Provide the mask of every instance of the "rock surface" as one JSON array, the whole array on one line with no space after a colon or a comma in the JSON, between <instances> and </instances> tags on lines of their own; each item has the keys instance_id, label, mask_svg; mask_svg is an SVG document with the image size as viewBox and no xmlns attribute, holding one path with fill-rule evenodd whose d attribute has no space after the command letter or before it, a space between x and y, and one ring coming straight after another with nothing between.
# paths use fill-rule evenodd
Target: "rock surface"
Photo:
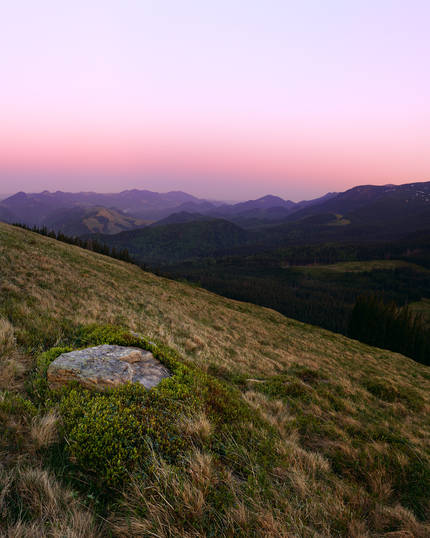
<instances>
[{"instance_id":1,"label":"rock surface","mask_svg":"<svg viewBox=\"0 0 430 538\"><path fill-rule=\"evenodd\" d=\"M128 382L139 383L148 389L154 387L163 379L172 375L150 352L139 348L113 345L101 345L62 354L50 364L47 374L48 381L50 388L57 388L71 381L76 381L87 388L98 390L113 388Z\"/></svg>"}]
</instances>

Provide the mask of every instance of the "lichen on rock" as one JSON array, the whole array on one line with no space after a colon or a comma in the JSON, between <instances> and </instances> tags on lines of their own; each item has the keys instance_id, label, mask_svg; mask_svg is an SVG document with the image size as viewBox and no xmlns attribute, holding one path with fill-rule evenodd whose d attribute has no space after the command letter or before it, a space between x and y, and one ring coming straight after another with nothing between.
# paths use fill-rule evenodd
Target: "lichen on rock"
<instances>
[{"instance_id":1,"label":"lichen on rock","mask_svg":"<svg viewBox=\"0 0 430 538\"><path fill-rule=\"evenodd\" d=\"M50 365L47 372L48 383L51 388L58 388L72 381L76 381L87 389L104 390L122 385L126 383L138 383L149 389L155 386L163 379L171 376L169 370L156 359L151 352L140 348L114 345L101 345L64 353L54 360Z\"/></svg>"}]
</instances>

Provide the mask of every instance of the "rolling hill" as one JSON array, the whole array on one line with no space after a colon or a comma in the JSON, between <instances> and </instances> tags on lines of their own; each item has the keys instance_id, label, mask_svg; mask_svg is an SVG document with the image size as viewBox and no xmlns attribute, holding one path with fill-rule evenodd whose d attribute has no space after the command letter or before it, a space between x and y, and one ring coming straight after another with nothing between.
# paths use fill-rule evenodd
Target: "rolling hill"
<instances>
[{"instance_id":1,"label":"rolling hill","mask_svg":"<svg viewBox=\"0 0 430 538\"><path fill-rule=\"evenodd\" d=\"M61 209L52 213L42 221L42 226L46 226L50 230L59 231L70 236L80 236L91 233L115 234L125 230L135 229L147 225L148 221L137 219L117 209L93 206L89 207L75 207L67 209Z\"/></svg>"},{"instance_id":2,"label":"rolling hill","mask_svg":"<svg viewBox=\"0 0 430 538\"><path fill-rule=\"evenodd\" d=\"M389 235L389 233L414 231L418 229L426 229L430 223L430 182L421 182L399 185L374 186L370 185L358 186L339 194L322 203L305 208L286 219L298 221L320 214L326 214L341 215L355 225L362 225L373 226L381 234ZM385 227L385 231L380 228Z\"/></svg>"},{"instance_id":3,"label":"rolling hill","mask_svg":"<svg viewBox=\"0 0 430 538\"><path fill-rule=\"evenodd\" d=\"M430 536L430 369L398 354L373 348L339 335L292 320L266 308L230 300L192 286L154 276L138 267L0 223L0 431L1 466L0 471L0 532L6 536L193 536L240 536L244 537L333 536ZM179 429L181 442L173 455L164 457L165 447L153 444L146 457L150 466L128 468L130 475L112 490L104 486L88 461L80 464L69 458L68 436L83 435L88 427L105 428L107 423L89 421L88 410L80 404L108 405L110 420L119 420L114 439L130 443L125 426L131 427L130 414L143 397L136 392L126 395L87 396L71 389L57 396L46 389L46 366L59 349L39 356L53 346L80 346L89 342L120 341L139 342L128 330L143 334L178 363L177 374L158 391L149 393L154 406L161 397L159 412L177 402L176 412L162 413L164 427ZM88 447L97 442L95 463L103 458L109 441L106 435L87 438ZM103 327L107 322L125 328L121 331Z\"/></svg>"},{"instance_id":4,"label":"rolling hill","mask_svg":"<svg viewBox=\"0 0 430 538\"><path fill-rule=\"evenodd\" d=\"M184 223L188 222L197 221L208 220L208 217L199 213L192 213L185 211L179 211L181 212L174 213L162 219L151 224L152 227L164 226L166 225Z\"/></svg>"},{"instance_id":5,"label":"rolling hill","mask_svg":"<svg viewBox=\"0 0 430 538\"><path fill-rule=\"evenodd\" d=\"M216 219L199 216L196 220L188 214L176 214L176 217L168 217L166 221L153 226L112 235L94 235L93 237L110 246L120 249L127 248L130 254L137 260L147 263L165 263L184 260L198 257L215 255L245 244L249 240L250 234L238 226L224 219Z\"/></svg>"}]
</instances>

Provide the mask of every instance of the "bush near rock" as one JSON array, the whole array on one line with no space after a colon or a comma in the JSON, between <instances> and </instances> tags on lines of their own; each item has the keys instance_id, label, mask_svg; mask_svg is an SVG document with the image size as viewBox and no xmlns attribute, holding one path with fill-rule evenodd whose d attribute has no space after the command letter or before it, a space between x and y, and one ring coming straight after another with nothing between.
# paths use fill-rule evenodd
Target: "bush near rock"
<instances>
[{"instance_id":1,"label":"bush near rock","mask_svg":"<svg viewBox=\"0 0 430 538\"><path fill-rule=\"evenodd\" d=\"M150 390L136 383L129 383L103 391L91 391L74 382L51 391L48 384L47 373L57 358L70 352L70 348L55 348L43 354L38 361L38 372L34 380L35 393L45 405L54 405L59 408L65 449L71 462L100 488L117 488L134 474L149 473L154 455L169 464L182 466L191 450L199 446L211 451L214 455L232 466L240 476L247 476L247 467L256 463L242 458L240 446L254 447L255 460L262 466L274 463L266 461L267 454L273 454L274 433L241 399L240 393L181 360L171 349L149 343L145 338L130 334L127 330L109 326L81 329L75 340L76 345L123 345L148 351L172 374ZM209 435L201 438L185 431L184 424L203 413L213 425ZM249 428L249 422L258 423L262 430Z\"/></svg>"}]
</instances>

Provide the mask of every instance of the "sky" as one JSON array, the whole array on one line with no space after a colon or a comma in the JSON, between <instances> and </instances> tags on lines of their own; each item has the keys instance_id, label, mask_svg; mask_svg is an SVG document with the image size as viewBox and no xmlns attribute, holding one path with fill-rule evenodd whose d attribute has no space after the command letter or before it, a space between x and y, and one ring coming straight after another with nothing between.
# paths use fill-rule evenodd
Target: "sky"
<instances>
[{"instance_id":1,"label":"sky","mask_svg":"<svg viewBox=\"0 0 430 538\"><path fill-rule=\"evenodd\" d=\"M426 0L78 0L0 0L0 192L55 190L112 192L130 188L146 188L158 191L183 190L202 197L234 200L247 199L271 193L295 200L311 198L330 191L341 191L358 184L383 184L430 180L430 2Z\"/></svg>"}]
</instances>

